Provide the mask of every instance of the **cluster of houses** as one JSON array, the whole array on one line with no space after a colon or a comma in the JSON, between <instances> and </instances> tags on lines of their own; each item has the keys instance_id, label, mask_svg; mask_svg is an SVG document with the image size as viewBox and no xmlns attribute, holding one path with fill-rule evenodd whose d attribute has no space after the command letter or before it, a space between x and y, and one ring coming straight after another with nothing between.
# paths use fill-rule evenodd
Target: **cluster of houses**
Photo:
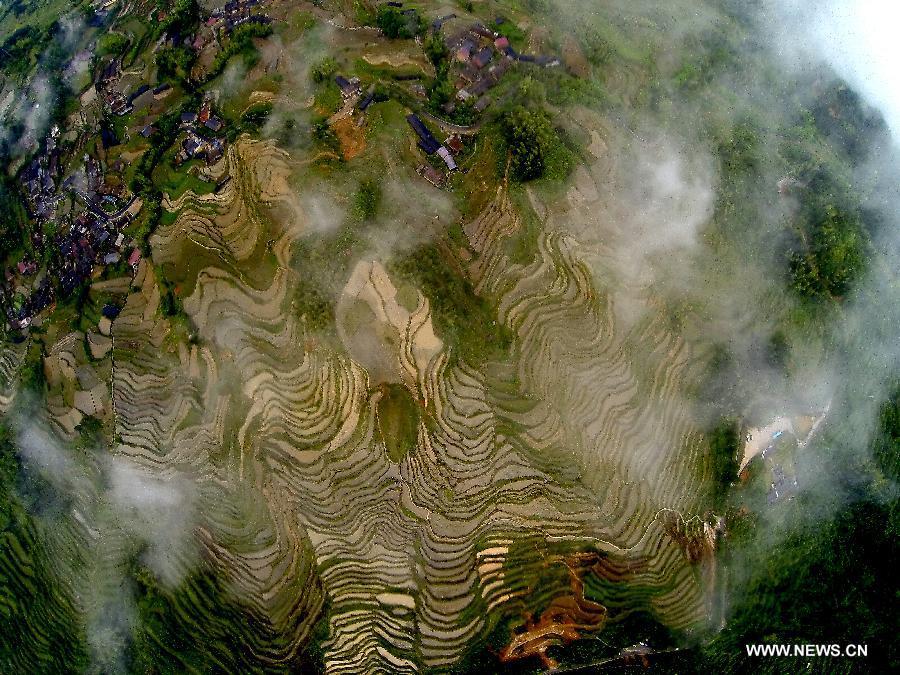
<instances>
[{"instance_id":1,"label":"cluster of houses","mask_svg":"<svg viewBox=\"0 0 900 675\"><path fill-rule=\"evenodd\" d=\"M54 124L45 140L43 152L39 153L26 167L20 175L20 179L26 201L30 212L36 217L45 221L55 218L58 207L63 198L57 192L57 185L63 171L62 159L58 144L60 133L60 128Z\"/></svg>"},{"instance_id":2,"label":"cluster of houses","mask_svg":"<svg viewBox=\"0 0 900 675\"><path fill-rule=\"evenodd\" d=\"M96 266L115 264L125 258L134 266L140 259L140 250L128 249L124 229L135 219L143 205L138 196L130 195L122 184L109 185L105 179L100 164L95 158L84 155L84 169L61 181L64 170L58 145L59 129L54 126L45 140L43 150L23 170L21 176L26 207L35 224L32 229L31 248L37 257L48 261L46 271L37 260L24 258L5 272L5 283L0 293L7 322L12 329L25 329L31 324L35 316L54 303L57 293L66 298L93 274ZM80 204L82 208L69 208L70 204ZM28 277L37 277L33 282Z\"/></svg>"},{"instance_id":3,"label":"cluster of houses","mask_svg":"<svg viewBox=\"0 0 900 675\"><path fill-rule=\"evenodd\" d=\"M492 103L488 92L499 83L514 62L532 63L545 67L559 66L560 62L558 58L550 56L536 56L521 54L513 49L507 38L479 23L475 23L444 38L444 43L459 71L455 82L456 90L456 101L450 101L444 107L446 112L452 112L458 102L471 104L477 112L482 112ZM439 30L447 20L455 18L451 15L437 20L433 25L433 30Z\"/></svg>"},{"instance_id":4,"label":"cluster of houses","mask_svg":"<svg viewBox=\"0 0 900 675\"><path fill-rule=\"evenodd\" d=\"M120 85L122 73L121 68L121 59L113 58L102 68L96 79L95 87L106 110L110 113L117 116L123 116L152 105L154 101L162 100L171 93L171 86L163 82L153 89L148 84L142 84L129 94L124 93Z\"/></svg>"},{"instance_id":5,"label":"cluster of houses","mask_svg":"<svg viewBox=\"0 0 900 675\"><path fill-rule=\"evenodd\" d=\"M213 9L205 24L208 28L228 35L241 25L254 22L264 24L271 23L272 19L259 11L259 7L264 4L264 0L229 0L224 6Z\"/></svg>"},{"instance_id":6,"label":"cluster of houses","mask_svg":"<svg viewBox=\"0 0 900 675\"><path fill-rule=\"evenodd\" d=\"M76 217L70 226L60 234L56 243L59 256L57 265L52 265L50 270L58 279L60 291L64 297L68 296L93 274L95 265L110 265L119 263L126 254L126 236L123 230L140 212L142 200L134 195L125 207L111 214L100 208L95 201L85 194L86 210ZM127 255L128 264L136 265L140 258L140 250L133 247Z\"/></svg>"},{"instance_id":7,"label":"cluster of houses","mask_svg":"<svg viewBox=\"0 0 900 675\"><path fill-rule=\"evenodd\" d=\"M214 8L201 24L196 33L186 35L176 30L169 32L161 38L154 48L154 53L163 47L184 47L199 52L218 40L228 37L237 28L248 23L269 24L273 21L269 16L258 10L267 0L230 0L222 6ZM159 10L156 16L157 21L164 21L168 14L165 10Z\"/></svg>"},{"instance_id":8,"label":"cluster of houses","mask_svg":"<svg viewBox=\"0 0 900 675\"><path fill-rule=\"evenodd\" d=\"M446 182L447 176L453 172L459 170L455 158L463 149L462 139L457 135L452 135L448 137L445 144L441 144L419 117L415 114L409 114L406 119L419 138L418 146L427 156L436 156L442 160L448 169L444 175L429 163L423 164L417 169L420 175L437 187L442 187Z\"/></svg>"},{"instance_id":9,"label":"cluster of houses","mask_svg":"<svg viewBox=\"0 0 900 675\"><path fill-rule=\"evenodd\" d=\"M101 70L96 81L96 87L105 108L111 113L118 116L129 114L134 108L128 97L117 87L121 76L121 59L113 58Z\"/></svg>"},{"instance_id":10,"label":"cluster of houses","mask_svg":"<svg viewBox=\"0 0 900 675\"><path fill-rule=\"evenodd\" d=\"M189 111L182 113L180 120L181 126L186 135L181 143L181 150L175 159L179 164L194 159L204 159L209 166L216 163L223 157L226 147L226 141L216 134L220 134L225 128L225 122L213 112L213 102L211 96L206 96L198 112Z\"/></svg>"},{"instance_id":11,"label":"cluster of houses","mask_svg":"<svg viewBox=\"0 0 900 675\"><path fill-rule=\"evenodd\" d=\"M334 80L341 92L341 95L345 105L361 112L365 112L372 103L375 102L376 96L374 87L370 87L363 95L361 80L357 77L346 78L339 74L335 76Z\"/></svg>"}]
</instances>

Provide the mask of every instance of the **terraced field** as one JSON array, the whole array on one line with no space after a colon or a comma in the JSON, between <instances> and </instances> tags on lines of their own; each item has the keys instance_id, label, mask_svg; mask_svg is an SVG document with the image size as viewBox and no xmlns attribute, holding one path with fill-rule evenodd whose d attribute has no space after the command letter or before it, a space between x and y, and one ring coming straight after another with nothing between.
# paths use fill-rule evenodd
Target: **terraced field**
<instances>
[{"instance_id":1,"label":"terraced field","mask_svg":"<svg viewBox=\"0 0 900 675\"><path fill-rule=\"evenodd\" d=\"M270 630L253 651L273 668L295 657L327 602L324 664L327 672L413 672L450 666L500 620L538 616L503 658L543 655L551 644L587 634L635 608L648 609L671 628L690 628L705 617L703 552L712 546L703 525L685 526L698 506L701 437L692 429L678 387L693 366L686 346L653 314L626 331L618 325L610 299L595 287L572 237L549 229L540 236L540 256L527 266L514 264L503 254L505 241L520 225L503 188L480 216L464 228L473 258L468 271L478 291L497 305L497 317L515 333L515 361L479 370L453 359L432 326L427 297L403 306L391 278L378 262L359 262L341 297L336 318L344 349L310 345L291 309L291 292L303 270L290 269L289 245L309 223L287 188L288 160L272 146L244 139L227 156L232 180L220 194L179 199L177 220L154 237L154 264L190 270L182 281L187 322L196 336L187 344L157 310L161 296L151 264L143 264L125 309L114 325L117 452L164 477L189 472L200 494L198 535L208 562ZM384 442L378 415L384 382L404 386L421 410L413 449L394 462ZM547 588L533 587L546 558L522 556L518 542L541 541L573 572ZM274 232L268 209L287 205L293 215L282 230ZM570 561L587 554L595 563L579 567ZM183 263L187 257L204 261L200 269Z\"/></svg>"},{"instance_id":2,"label":"terraced field","mask_svg":"<svg viewBox=\"0 0 900 675\"><path fill-rule=\"evenodd\" d=\"M582 259L583 248L570 233L546 224L534 260L517 264L505 252L522 227L504 186L464 231L468 247L466 275L515 337L509 361L475 365L456 356L433 325L430 299L400 286L380 260L359 260L336 304L337 342L314 339L293 307L294 292L305 271L292 267L291 246L314 224L289 184L293 160L272 144L243 137L232 146L213 178L231 177L219 192L200 196L189 192L163 206L178 215L152 237L152 258L141 262L113 328L64 336L45 359L52 426L69 438L87 415L114 426L113 456L139 474L184 487L188 533L150 553L157 573L182 586L176 610L182 616L204 616L194 640L214 642L231 633L251 650L245 668L276 672L318 658L326 673L417 672L447 669L478 647L486 634L505 624L518 628L498 655L504 661L536 657L553 666L552 646L599 633L638 610L679 631L704 623L716 533L698 518L703 439L691 426L681 387L696 366L687 347L655 310L626 328ZM239 613L205 616L213 602L208 575L224 580L223 592ZM183 654L149 626L149 638L168 658L190 671ZM0 362L8 380L22 354L9 350ZM123 548L113 564L129 560L123 532L102 539ZM174 294L176 311L163 311L165 293ZM92 616L102 611L83 599L81 609ZM90 531L59 541L91 541Z\"/></svg>"}]
</instances>

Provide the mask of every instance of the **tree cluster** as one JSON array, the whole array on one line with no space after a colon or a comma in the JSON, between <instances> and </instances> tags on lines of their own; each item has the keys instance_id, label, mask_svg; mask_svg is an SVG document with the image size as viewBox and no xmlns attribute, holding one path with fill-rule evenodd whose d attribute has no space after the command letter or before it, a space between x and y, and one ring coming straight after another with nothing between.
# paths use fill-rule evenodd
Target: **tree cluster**
<instances>
[{"instance_id":1,"label":"tree cluster","mask_svg":"<svg viewBox=\"0 0 900 675\"><path fill-rule=\"evenodd\" d=\"M317 84L320 84L330 79L337 71L337 63L334 58L329 57L325 57L314 65L310 71L312 80Z\"/></svg>"},{"instance_id":2,"label":"tree cluster","mask_svg":"<svg viewBox=\"0 0 900 675\"><path fill-rule=\"evenodd\" d=\"M741 439L739 423L733 419L724 419L708 434L709 454L709 464L712 472L711 499L713 508L722 509L731 485L735 480L740 466Z\"/></svg>"},{"instance_id":3,"label":"tree cluster","mask_svg":"<svg viewBox=\"0 0 900 675\"><path fill-rule=\"evenodd\" d=\"M251 21L240 26L233 31L227 43L217 55L209 71L203 79L207 82L218 76L224 69L230 58L242 53L247 57L255 55L256 51L253 41L254 38L264 38L270 36L273 32L270 25Z\"/></svg>"},{"instance_id":4,"label":"tree cluster","mask_svg":"<svg viewBox=\"0 0 900 675\"><path fill-rule=\"evenodd\" d=\"M378 6L376 14L376 25L381 29L385 36L391 39L408 39L424 33L425 23L417 10L402 11L398 8L385 4Z\"/></svg>"},{"instance_id":5,"label":"tree cluster","mask_svg":"<svg viewBox=\"0 0 900 675\"><path fill-rule=\"evenodd\" d=\"M560 161L567 162L567 152L547 113L539 109L527 109L523 106L518 106L502 116L501 123L501 130L509 152L512 174L514 178L520 181L527 181L543 177L548 174L548 168L557 165Z\"/></svg>"},{"instance_id":6,"label":"tree cluster","mask_svg":"<svg viewBox=\"0 0 900 675\"><path fill-rule=\"evenodd\" d=\"M791 283L794 290L802 296L809 297L825 296L835 298L845 295L866 268L865 240L859 215L853 212L828 203L808 224L812 231L805 251L794 252L790 258Z\"/></svg>"}]
</instances>

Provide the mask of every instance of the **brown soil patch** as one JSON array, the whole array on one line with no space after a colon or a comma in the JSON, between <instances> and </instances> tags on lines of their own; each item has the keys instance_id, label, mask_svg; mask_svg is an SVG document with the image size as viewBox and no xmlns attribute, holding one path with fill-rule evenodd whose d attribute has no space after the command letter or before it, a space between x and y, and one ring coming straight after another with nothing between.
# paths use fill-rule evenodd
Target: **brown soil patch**
<instances>
[{"instance_id":1,"label":"brown soil patch","mask_svg":"<svg viewBox=\"0 0 900 675\"><path fill-rule=\"evenodd\" d=\"M273 103L275 99L275 95L274 92L261 90L255 90L250 95L248 101L248 107L258 104L265 103Z\"/></svg>"},{"instance_id":2,"label":"brown soil patch","mask_svg":"<svg viewBox=\"0 0 900 675\"><path fill-rule=\"evenodd\" d=\"M585 560L581 560L581 556L575 556L561 561L568 569L570 581L570 593L555 597L537 619L528 616L523 630L514 634L510 642L501 650L499 657L501 662L505 663L538 656L546 669L555 669L558 663L546 653L551 646L562 644L567 645L581 638L587 633L600 631L606 623L607 611L603 605L585 598L583 576L590 568L584 566L597 562L596 556L587 555Z\"/></svg>"},{"instance_id":3,"label":"brown soil patch","mask_svg":"<svg viewBox=\"0 0 900 675\"><path fill-rule=\"evenodd\" d=\"M399 51L370 51L362 55L363 60L374 66L385 66L396 69L410 68L414 68L422 72L427 75L433 75L433 69L427 61L420 55L413 55Z\"/></svg>"},{"instance_id":4,"label":"brown soil patch","mask_svg":"<svg viewBox=\"0 0 900 675\"><path fill-rule=\"evenodd\" d=\"M348 161L353 158L359 155L365 150L366 144L364 129L357 125L357 119L351 117L347 117L336 122L332 127L341 145L341 150L344 160Z\"/></svg>"}]
</instances>

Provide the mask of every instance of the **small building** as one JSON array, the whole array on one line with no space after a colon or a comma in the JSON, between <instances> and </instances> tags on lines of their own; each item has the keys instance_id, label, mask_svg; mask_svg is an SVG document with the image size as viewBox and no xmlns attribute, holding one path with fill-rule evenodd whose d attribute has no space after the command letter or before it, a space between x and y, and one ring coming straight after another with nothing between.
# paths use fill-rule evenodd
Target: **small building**
<instances>
[{"instance_id":1,"label":"small building","mask_svg":"<svg viewBox=\"0 0 900 675\"><path fill-rule=\"evenodd\" d=\"M219 161L224 154L224 143L219 139L215 139L211 142L210 142L206 151L206 160L209 165L213 164Z\"/></svg>"},{"instance_id":2,"label":"small building","mask_svg":"<svg viewBox=\"0 0 900 675\"><path fill-rule=\"evenodd\" d=\"M496 37L496 34L481 23L474 23L471 28L471 32L479 36L487 39L492 40Z\"/></svg>"},{"instance_id":3,"label":"small building","mask_svg":"<svg viewBox=\"0 0 900 675\"><path fill-rule=\"evenodd\" d=\"M138 265L141 259L141 254L140 249L134 248L129 257L127 261L130 266L134 268Z\"/></svg>"},{"instance_id":4,"label":"small building","mask_svg":"<svg viewBox=\"0 0 900 675\"><path fill-rule=\"evenodd\" d=\"M17 268L20 274L25 275L29 275L34 274L37 270L37 263L33 261L27 262L21 261L17 264Z\"/></svg>"},{"instance_id":5,"label":"small building","mask_svg":"<svg viewBox=\"0 0 900 675\"><path fill-rule=\"evenodd\" d=\"M443 174L442 174L430 165L424 164L418 168L417 172L430 183L436 187L441 188L445 185L446 180Z\"/></svg>"},{"instance_id":6,"label":"small building","mask_svg":"<svg viewBox=\"0 0 900 675\"><path fill-rule=\"evenodd\" d=\"M472 97L479 98L495 85L491 77L483 77L470 85L467 89L468 92Z\"/></svg>"},{"instance_id":7,"label":"small building","mask_svg":"<svg viewBox=\"0 0 900 675\"><path fill-rule=\"evenodd\" d=\"M458 167L452 155L448 149L444 146L440 146L437 151L437 155L444 161L447 166L449 171L454 171L458 169Z\"/></svg>"},{"instance_id":8,"label":"small building","mask_svg":"<svg viewBox=\"0 0 900 675\"><path fill-rule=\"evenodd\" d=\"M493 57L493 52L489 47L485 47L476 53L471 60L476 67L480 69L489 64Z\"/></svg>"},{"instance_id":9,"label":"small building","mask_svg":"<svg viewBox=\"0 0 900 675\"><path fill-rule=\"evenodd\" d=\"M461 138L458 134L454 134L446 138L445 145L450 151L454 155L458 155L464 148L464 146Z\"/></svg>"},{"instance_id":10,"label":"small building","mask_svg":"<svg viewBox=\"0 0 900 675\"><path fill-rule=\"evenodd\" d=\"M432 22L431 27L433 32L437 32L440 31L444 23L455 18L456 18L456 14L453 13L439 17Z\"/></svg>"},{"instance_id":11,"label":"small building","mask_svg":"<svg viewBox=\"0 0 900 675\"><path fill-rule=\"evenodd\" d=\"M495 48L503 52L510 47L510 41L504 36L500 36L502 37L497 38L494 42Z\"/></svg>"},{"instance_id":12,"label":"small building","mask_svg":"<svg viewBox=\"0 0 900 675\"><path fill-rule=\"evenodd\" d=\"M335 82L341 91L342 95L345 99L359 94L361 89L359 78L354 77L349 80L338 74L335 78Z\"/></svg>"},{"instance_id":13,"label":"small building","mask_svg":"<svg viewBox=\"0 0 900 675\"><path fill-rule=\"evenodd\" d=\"M198 118L197 113L193 112L183 112L180 118L181 124L186 126L195 124Z\"/></svg>"},{"instance_id":14,"label":"small building","mask_svg":"<svg viewBox=\"0 0 900 675\"><path fill-rule=\"evenodd\" d=\"M359 105L359 111L363 112L374 102L375 96L374 92L369 92Z\"/></svg>"},{"instance_id":15,"label":"small building","mask_svg":"<svg viewBox=\"0 0 900 675\"><path fill-rule=\"evenodd\" d=\"M406 119L410 125L420 138L419 146L426 154L431 155L435 153L440 148L440 144L434 137L430 131L416 114L409 114Z\"/></svg>"},{"instance_id":16,"label":"small building","mask_svg":"<svg viewBox=\"0 0 900 675\"><path fill-rule=\"evenodd\" d=\"M199 138L195 136L191 136L185 140L182 147L186 155L190 158L197 156L205 147L205 143Z\"/></svg>"},{"instance_id":17,"label":"small building","mask_svg":"<svg viewBox=\"0 0 900 675\"><path fill-rule=\"evenodd\" d=\"M215 116L211 116L205 123L206 127L214 132L218 132L223 128L223 124L222 120Z\"/></svg>"},{"instance_id":18,"label":"small building","mask_svg":"<svg viewBox=\"0 0 900 675\"><path fill-rule=\"evenodd\" d=\"M464 63L468 62L472 55L472 53L476 46L473 40L467 38L462 41L456 51L455 57L460 63Z\"/></svg>"},{"instance_id":19,"label":"small building","mask_svg":"<svg viewBox=\"0 0 900 675\"><path fill-rule=\"evenodd\" d=\"M151 125L147 125L141 130L140 135L145 138L149 138L155 133L156 129Z\"/></svg>"}]
</instances>

